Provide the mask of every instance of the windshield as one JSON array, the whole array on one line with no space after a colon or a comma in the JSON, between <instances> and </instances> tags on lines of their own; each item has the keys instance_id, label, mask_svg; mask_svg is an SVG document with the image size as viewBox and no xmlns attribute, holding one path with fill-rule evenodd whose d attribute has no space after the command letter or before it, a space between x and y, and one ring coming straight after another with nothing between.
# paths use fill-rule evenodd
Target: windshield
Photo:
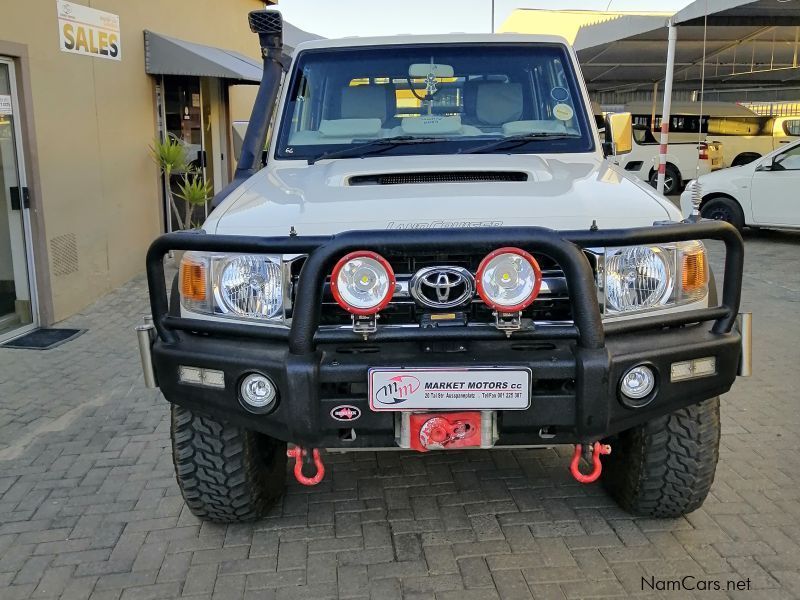
<instances>
[{"instance_id":1,"label":"windshield","mask_svg":"<svg viewBox=\"0 0 800 600\"><path fill-rule=\"evenodd\" d=\"M452 154L472 151L487 153L554 153L594 151L594 142L576 79L566 48L557 44L440 44L409 46L381 46L303 51L299 56L289 86L274 157L315 161L327 158L381 155Z\"/></svg>"}]
</instances>

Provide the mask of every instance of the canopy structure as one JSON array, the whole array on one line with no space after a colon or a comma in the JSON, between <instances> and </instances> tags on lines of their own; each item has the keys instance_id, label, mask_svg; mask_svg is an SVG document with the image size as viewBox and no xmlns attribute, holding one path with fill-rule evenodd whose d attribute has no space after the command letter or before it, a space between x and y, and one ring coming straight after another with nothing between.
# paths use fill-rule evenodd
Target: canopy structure
<instances>
[{"instance_id":1,"label":"canopy structure","mask_svg":"<svg viewBox=\"0 0 800 600\"><path fill-rule=\"evenodd\" d=\"M299 28L284 20L283 23L283 32L284 54L288 56L292 55L297 45L303 42L318 39L322 39L322 37Z\"/></svg>"},{"instance_id":2,"label":"canopy structure","mask_svg":"<svg viewBox=\"0 0 800 600\"><path fill-rule=\"evenodd\" d=\"M223 79L233 83L259 83L262 75L262 64L259 60L234 51L186 41L150 31L145 31L145 69L148 74L157 75L175 75L213 77ZM315 35L284 22L284 55L290 56L298 44L304 41L320 38ZM252 44L257 45L255 35Z\"/></svg>"},{"instance_id":3,"label":"canopy structure","mask_svg":"<svg viewBox=\"0 0 800 600\"><path fill-rule=\"evenodd\" d=\"M668 37L667 25L670 21L678 28L675 55L674 85L676 89L695 88L703 75L703 58L705 54L705 82L714 88L791 84L800 85L799 49L800 45L800 2L771 0L744 1L726 0L698 0L671 17L660 15L623 15L618 18L580 28L575 38L575 44L588 85L594 91L652 88L654 84L665 79L664 60Z\"/></svg>"},{"instance_id":4,"label":"canopy structure","mask_svg":"<svg viewBox=\"0 0 800 600\"><path fill-rule=\"evenodd\" d=\"M261 81L262 67L260 61L236 52L177 39L145 30L145 69L148 74L157 75L174 75L212 77L237 82L248 82L257 83Z\"/></svg>"},{"instance_id":5,"label":"canopy structure","mask_svg":"<svg viewBox=\"0 0 800 600\"><path fill-rule=\"evenodd\" d=\"M716 89L791 85L800 87L800 0L697 0L677 13L643 12L566 11L522 9L515 11L501 30L531 33L558 33L565 36L576 48L591 93L653 90L654 84L664 82L669 21L678 28L675 55L674 85L676 90L698 90L703 70L704 45L706 86Z\"/></svg>"},{"instance_id":6,"label":"canopy structure","mask_svg":"<svg viewBox=\"0 0 800 600\"><path fill-rule=\"evenodd\" d=\"M800 87L800 0L696 0L678 12L669 16L662 13L619 13L568 11L540 11L549 15L550 19L522 19L515 12L502 30L542 33L542 24L550 21L562 24L562 30L572 34L571 41L576 49L587 85L597 99L604 91L617 98L638 90L653 90L652 99L655 104L657 87L663 82L662 126L658 184L659 193L663 191L664 184L672 92L681 88L704 92L712 85L717 91L727 88ZM548 33L554 33L551 22Z\"/></svg>"}]
</instances>

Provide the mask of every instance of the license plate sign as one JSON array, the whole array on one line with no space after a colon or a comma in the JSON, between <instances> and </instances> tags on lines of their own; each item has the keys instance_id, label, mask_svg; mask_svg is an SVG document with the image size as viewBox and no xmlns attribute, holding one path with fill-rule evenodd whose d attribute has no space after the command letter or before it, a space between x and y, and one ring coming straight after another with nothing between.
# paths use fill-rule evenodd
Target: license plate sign
<instances>
[{"instance_id":1,"label":"license plate sign","mask_svg":"<svg viewBox=\"0 0 800 600\"><path fill-rule=\"evenodd\" d=\"M398 368L373 368L369 370L369 391L370 407L374 411L427 410L523 410L530 407L531 373L529 369L512 369L483 367L469 368L447 368L402 369Z\"/></svg>"}]
</instances>

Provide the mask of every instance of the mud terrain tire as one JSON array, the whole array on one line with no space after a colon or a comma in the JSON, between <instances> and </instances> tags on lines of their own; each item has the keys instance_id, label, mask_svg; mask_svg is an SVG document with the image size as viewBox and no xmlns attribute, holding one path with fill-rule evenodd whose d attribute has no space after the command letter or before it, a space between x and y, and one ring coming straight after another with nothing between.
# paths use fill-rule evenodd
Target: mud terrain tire
<instances>
[{"instance_id":1,"label":"mud terrain tire","mask_svg":"<svg viewBox=\"0 0 800 600\"><path fill-rule=\"evenodd\" d=\"M706 499L713 481L719 454L720 426L719 399L715 397L636 427L608 440L612 445L612 453L604 462L603 482L608 491L625 510L638 515L662 518L678 517L698 509Z\"/></svg>"},{"instance_id":2,"label":"mud terrain tire","mask_svg":"<svg viewBox=\"0 0 800 600\"><path fill-rule=\"evenodd\" d=\"M282 494L285 488L286 468L286 444L264 435L228 424L173 404L171 408L171 438L176 477L184 499L191 512L200 519L222 523L231 523L251 521L261 518Z\"/></svg>"}]
</instances>

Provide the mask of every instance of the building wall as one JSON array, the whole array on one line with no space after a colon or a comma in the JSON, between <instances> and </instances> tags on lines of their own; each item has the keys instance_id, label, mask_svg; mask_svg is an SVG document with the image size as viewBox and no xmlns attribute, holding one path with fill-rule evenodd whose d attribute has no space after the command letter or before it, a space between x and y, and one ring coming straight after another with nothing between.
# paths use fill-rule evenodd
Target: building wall
<instances>
[{"instance_id":1,"label":"building wall","mask_svg":"<svg viewBox=\"0 0 800 600\"><path fill-rule=\"evenodd\" d=\"M29 89L22 90L31 106L36 127L32 139L26 139L28 160L37 164L39 197L32 200L44 223L36 228L34 244L47 250L50 260L36 266L48 269L52 296L52 319L58 322L143 270L145 252L151 240L162 230L158 172L147 151L157 132L153 79L145 73L143 30L148 29L185 40L231 49L259 58L258 42L247 26L247 12L265 6L257 0L122 0L76 0L80 4L119 15L121 24L122 62L60 52L56 0L0 0L0 47L7 42L26 45L28 72Z\"/></svg>"}]
</instances>

